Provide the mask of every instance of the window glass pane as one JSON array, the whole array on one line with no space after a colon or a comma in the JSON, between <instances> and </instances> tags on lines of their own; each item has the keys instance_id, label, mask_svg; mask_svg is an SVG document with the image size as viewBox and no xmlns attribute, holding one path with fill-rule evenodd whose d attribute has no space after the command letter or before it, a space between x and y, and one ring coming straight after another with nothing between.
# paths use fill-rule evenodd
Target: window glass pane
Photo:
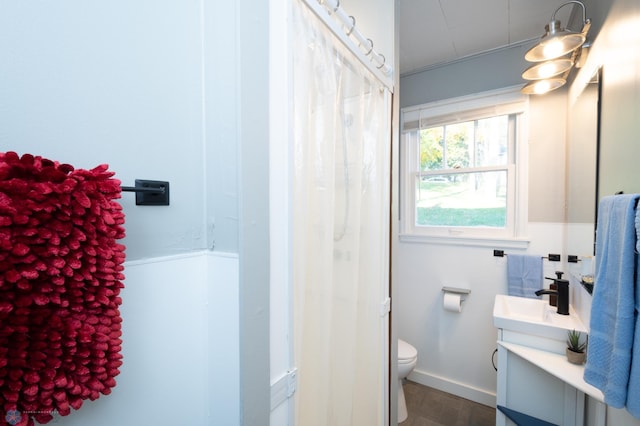
<instances>
[{"instance_id":1,"label":"window glass pane","mask_svg":"<svg viewBox=\"0 0 640 426\"><path fill-rule=\"evenodd\" d=\"M422 171L443 169L444 149L444 127L442 126L422 130L420 132L420 148L419 152L420 170Z\"/></svg>"},{"instance_id":2,"label":"window glass pane","mask_svg":"<svg viewBox=\"0 0 640 426\"><path fill-rule=\"evenodd\" d=\"M504 115L484 119L428 128L420 131L420 152L419 159L421 171L428 171L444 169L506 165L508 161L509 131L509 115Z\"/></svg>"},{"instance_id":3,"label":"window glass pane","mask_svg":"<svg viewBox=\"0 0 640 426\"><path fill-rule=\"evenodd\" d=\"M499 171L420 176L416 180L416 226L482 227L491 227L502 228L506 227L507 207L507 170Z\"/></svg>"},{"instance_id":4,"label":"window glass pane","mask_svg":"<svg viewBox=\"0 0 640 426\"><path fill-rule=\"evenodd\" d=\"M445 126L445 163L447 168L465 168L470 166L471 155L473 152L474 126L474 122L464 122Z\"/></svg>"},{"instance_id":5,"label":"window glass pane","mask_svg":"<svg viewBox=\"0 0 640 426\"><path fill-rule=\"evenodd\" d=\"M509 121L509 115L499 116L478 120L475 133L476 141L476 153L475 166L483 166L506 165L508 161Z\"/></svg>"}]
</instances>

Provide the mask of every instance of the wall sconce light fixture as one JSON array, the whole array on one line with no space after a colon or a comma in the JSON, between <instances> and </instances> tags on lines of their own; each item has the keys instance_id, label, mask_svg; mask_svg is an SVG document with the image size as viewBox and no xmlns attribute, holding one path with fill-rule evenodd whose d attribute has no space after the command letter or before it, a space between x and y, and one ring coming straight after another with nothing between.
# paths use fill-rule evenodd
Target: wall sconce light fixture
<instances>
[{"instance_id":1,"label":"wall sconce light fixture","mask_svg":"<svg viewBox=\"0 0 640 426\"><path fill-rule=\"evenodd\" d=\"M582 48L585 43L587 33L591 25L591 20L586 17L586 9L583 3L579 1L569 1L556 9L549 24L545 25L545 33L537 44L527 51L524 59L535 64L525 70L522 75L523 79L530 80L520 91L525 94L543 94L556 89L564 85L571 70L576 63L577 58L581 59L580 63L584 62ZM561 8L571 4L576 4L582 7L582 28L579 33L562 27L560 21L556 19L556 14Z\"/></svg>"}]
</instances>

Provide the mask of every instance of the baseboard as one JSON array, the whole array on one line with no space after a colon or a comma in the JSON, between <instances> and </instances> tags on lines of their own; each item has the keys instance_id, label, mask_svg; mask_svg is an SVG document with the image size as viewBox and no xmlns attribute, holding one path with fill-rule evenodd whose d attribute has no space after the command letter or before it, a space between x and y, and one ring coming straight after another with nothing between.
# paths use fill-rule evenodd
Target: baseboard
<instances>
[{"instance_id":1,"label":"baseboard","mask_svg":"<svg viewBox=\"0 0 640 426\"><path fill-rule=\"evenodd\" d=\"M485 405L492 407L496 407L496 397L495 393L482 389L476 388L470 385L434 375L427 372L415 369L408 377L408 379L417 383L427 386Z\"/></svg>"}]
</instances>

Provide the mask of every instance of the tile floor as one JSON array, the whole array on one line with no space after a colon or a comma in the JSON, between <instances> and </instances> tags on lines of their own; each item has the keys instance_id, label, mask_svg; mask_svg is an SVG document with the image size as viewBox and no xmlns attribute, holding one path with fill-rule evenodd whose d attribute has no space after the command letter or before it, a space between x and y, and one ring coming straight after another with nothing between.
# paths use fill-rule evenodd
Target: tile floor
<instances>
[{"instance_id":1,"label":"tile floor","mask_svg":"<svg viewBox=\"0 0 640 426\"><path fill-rule=\"evenodd\" d=\"M413 382L407 380L403 386L408 409L409 417L399 426L494 426L496 421L495 408L487 406Z\"/></svg>"}]
</instances>

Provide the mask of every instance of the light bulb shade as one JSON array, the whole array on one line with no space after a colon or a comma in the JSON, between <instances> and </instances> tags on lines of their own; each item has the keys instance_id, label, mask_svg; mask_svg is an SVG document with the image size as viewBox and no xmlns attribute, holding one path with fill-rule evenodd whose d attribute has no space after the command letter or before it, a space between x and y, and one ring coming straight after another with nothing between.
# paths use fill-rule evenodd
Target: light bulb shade
<instances>
[{"instance_id":1,"label":"light bulb shade","mask_svg":"<svg viewBox=\"0 0 640 426\"><path fill-rule=\"evenodd\" d=\"M538 80L553 77L561 74L572 68L573 63L572 60L568 58L562 58L534 64L523 72L522 77L527 80Z\"/></svg>"},{"instance_id":2,"label":"light bulb shade","mask_svg":"<svg viewBox=\"0 0 640 426\"><path fill-rule=\"evenodd\" d=\"M541 95L562 87L566 83L566 79L559 77L553 78L533 81L527 84L521 89L521 93L526 94L534 94Z\"/></svg>"},{"instance_id":3,"label":"light bulb shade","mask_svg":"<svg viewBox=\"0 0 640 426\"><path fill-rule=\"evenodd\" d=\"M586 39L585 33L578 33L560 28L560 21L553 20L547 25L545 34L541 39L539 43L527 51L525 55L526 60L532 62L539 62L554 59L565 55L580 47Z\"/></svg>"}]
</instances>

